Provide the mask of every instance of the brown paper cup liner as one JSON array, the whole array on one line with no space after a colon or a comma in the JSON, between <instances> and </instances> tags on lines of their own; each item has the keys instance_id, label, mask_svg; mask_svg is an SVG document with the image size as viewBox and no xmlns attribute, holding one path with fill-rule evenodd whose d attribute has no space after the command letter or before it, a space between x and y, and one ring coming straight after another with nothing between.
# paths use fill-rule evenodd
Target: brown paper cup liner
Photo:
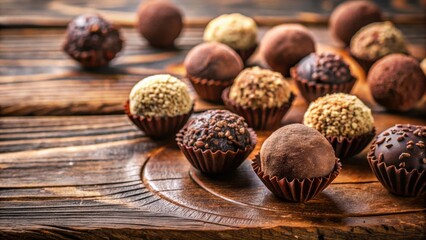
<instances>
[{"instance_id":1,"label":"brown paper cup liner","mask_svg":"<svg viewBox=\"0 0 426 240\"><path fill-rule=\"evenodd\" d=\"M233 81L224 81L199 78L193 76L187 75L188 80L189 79L200 98L204 100L217 103L221 103L222 102L221 95L223 90L231 85L232 85Z\"/></svg>"},{"instance_id":2,"label":"brown paper cup liner","mask_svg":"<svg viewBox=\"0 0 426 240\"><path fill-rule=\"evenodd\" d=\"M225 105L228 109L235 113L242 116L246 121L249 126L256 130L262 130L273 129L278 126L283 118L290 108L295 97L293 92L290 97L289 102L280 107L270 108L257 108L255 109L242 106L229 99L229 92L230 88L226 88L222 94L222 98Z\"/></svg>"},{"instance_id":3,"label":"brown paper cup liner","mask_svg":"<svg viewBox=\"0 0 426 240\"><path fill-rule=\"evenodd\" d=\"M336 156L342 160L353 156L361 152L371 141L374 138L376 131L374 127L373 130L370 132L366 134L359 136L351 138L345 137L326 137L333 147L335 151Z\"/></svg>"},{"instance_id":4,"label":"brown paper cup liner","mask_svg":"<svg viewBox=\"0 0 426 240\"><path fill-rule=\"evenodd\" d=\"M342 92L343 93L350 93L356 81L356 77L351 81L343 83L337 84L330 84L314 83L304 79L298 77L296 72L296 68L291 68L291 74L294 79L297 86L301 94L307 102L311 102L318 98L329 94Z\"/></svg>"},{"instance_id":5,"label":"brown paper cup liner","mask_svg":"<svg viewBox=\"0 0 426 240\"><path fill-rule=\"evenodd\" d=\"M374 148L375 144L373 143L367 156L368 161L372 170L378 179L385 188L392 193L397 195L411 197L422 196L426 196L426 171L419 171L415 169L409 172L404 168L398 168L393 165L387 166L384 162L380 162L374 155Z\"/></svg>"},{"instance_id":6,"label":"brown paper cup liner","mask_svg":"<svg viewBox=\"0 0 426 240\"><path fill-rule=\"evenodd\" d=\"M203 173L212 175L216 174L229 172L239 167L253 150L257 142L257 136L253 130L249 129L252 141L252 145L248 146L243 150L233 151L216 151L196 149L196 150L192 147L187 146L183 144L183 136L187 130L186 128L179 131L176 135L176 141L178 146L192 166L197 169Z\"/></svg>"},{"instance_id":7,"label":"brown paper cup liner","mask_svg":"<svg viewBox=\"0 0 426 240\"><path fill-rule=\"evenodd\" d=\"M324 190L339 174L341 170L341 164L338 158L336 158L335 169L327 176L323 177L319 177L299 179L289 179L285 178L279 179L276 177L270 177L269 175L265 175L261 169L260 158L259 154L257 154L253 160L252 165L253 169L259 178L272 193L283 200L295 202L305 202L311 199Z\"/></svg>"},{"instance_id":8,"label":"brown paper cup liner","mask_svg":"<svg viewBox=\"0 0 426 240\"><path fill-rule=\"evenodd\" d=\"M247 49L233 49L241 58L243 62L245 62L250 58L257 48L258 46L258 44L257 44L252 47Z\"/></svg>"},{"instance_id":9,"label":"brown paper cup liner","mask_svg":"<svg viewBox=\"0 0 426 240\"><path fill-rule=\"evenodd\" d=\"M185 124L188 120L193 111L194 107L193 105L191 109L188 113L172 117L145 117L131 114L130 111L129 100L127 100L124 107L125 112L128 117L133 123L135 125L141 130L148 136L153 139L162 139L174 136Z\"/></svg>"}]
</instances>

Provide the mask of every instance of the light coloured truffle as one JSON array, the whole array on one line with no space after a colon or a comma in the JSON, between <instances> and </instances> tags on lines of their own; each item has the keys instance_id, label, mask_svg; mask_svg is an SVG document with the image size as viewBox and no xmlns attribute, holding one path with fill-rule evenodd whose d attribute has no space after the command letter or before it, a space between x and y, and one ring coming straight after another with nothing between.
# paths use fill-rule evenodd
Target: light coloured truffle
<instances>
[{"instance_id":1,"label":"light coloured truffle","mask_svg":"<svg viewBox=\"0 0 426 240\"><path fill-rule=\"evenodd\" d=\"M258 67L254 67L243 70L234 81L230 91L229 97L239 105L254 108L267 108L280 107L289 101L291 94L291 90L289 85L281 74L267 69L262 69Z\"/></svg>"},{"instance_id":2,"label":"light coloured truffle","mask_svg":"<svg viewBox=\"0 0 426 240\"><path fill-rule=\"evenodd\" d=\"M360 29L354 36L351 41L351 53L357 57L364 59L373 60L377 60L387 55L394 53L407 53L406 44L402 33L390 22L379 22L370 24Z\"/></svg>"},{"instance_id":3,"label":"light coloured truffle","mask_svg":"<svg viewBox=\"0 0 426 240\"><path fill-rule=\"evenodd\" d=\"M209 22L204 32L204 41L209 42L220 42L229 46L234 49L247 49L252 47L256 45L257 35L257 27L255 22L252 18L236 13L231 14L225 14L218 17Z\"/></svg>"},{"instance_id":4,"label":"light coloured truffle","mask_svg":"<svg viewBox=\"0 0 426 240\"><path fill-rule=\"evenodd\" d=\"M420 66L424 74L426 75L426 58L425 58L421 61Z\"/></svg>"},{"instance_id":5,"label":"light coloured truffle","mask_svg":"<svg viewBox=\"0 0 426 240\"><path fill-rule=\"evenodd\" d=\"M174 77L167 74L160 74L158 75L154 75L141 80L133 88L129 96L130 106L130 112L133 114L148 117L164 117L166 116L171 117L187 113L191 110L193 103L189 90L185 83Z\"/></svg>"},{"instance_id":6,"label":"light coloured truffle","mask_svg":"<svg viewBox=\"0 0 426 240\"><path fill-rule=\"evenodd\" d=\"M328 95L319 98L310 104L309 107L304 116L304 124L317 130L327 137L355 137L372 132L374 120L370 109L359 99L355 96L349 94L339 93Z\"/></svg>"}]
</instances>

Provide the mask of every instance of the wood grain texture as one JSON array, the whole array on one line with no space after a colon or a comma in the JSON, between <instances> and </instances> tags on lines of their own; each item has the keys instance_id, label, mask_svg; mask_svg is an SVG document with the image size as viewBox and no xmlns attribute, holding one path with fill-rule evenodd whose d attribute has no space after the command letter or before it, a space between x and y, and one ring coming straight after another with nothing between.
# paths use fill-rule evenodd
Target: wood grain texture
<instances>
[{"instance_id":1,"label":"wood grain texture","mask_svg":"<svg viewBox=\"0 0 426 240\"><path fill-rule=\"evenodd\" d=\"M123 112L123 105L133 85L141 79L149 75L161 73L168 73L180 76L185 72L182 66L187 51L202 41L203 28L187 28L179 40L177 49L168 51L155 49L147 45L133 29L127 29L123 31L126 41L125 49L109 68L92 71L82 70L78 64L67 57L61 50L61 46L64 36L64 31L55 29L38 29L2 30L2 35L0 47L0 115L41 115L114 114ZM426 55L426 32L418 31L419 24L402 28L410 44L410 50L415 57L422 58ZM309 26L315 37L320 51L335 51L346 56L349 61L347 54L336 46L325 27ZM196 99L195 111L201 111L219 106ZM354 71L358 76L361 83L365 77L364 74L356 64L352 64ZM264 65L259 56L254 56L250 63ZM304 102L299 97L294 104L299 105ZM260 28L261 37L268 28ZM360 92L356 86L354 92Z\"/></svg>"},{"instance_id":2,"label":"wood grain texture","mask_svg":"<svg viewBox=\"0 0 426 240\"><path fill-rule=\"evenodd\" d=\"M234 174L217 178L207 178L191 168L172 140L157 142L149 140L122 115L106 116L52 117L0 117L0 239L85 239L110 238L130 239L134 238L155 239L254 239L329 239L367 239L373 236L378 239L421 239L426 236L424 215L426 210L422 199L396 197L387 192L373 176L365 158L365 151L356 157L343 162L344 168L335 182L315 199L305 204L289 203L278 200L263 186L246 161ZM386 113L375 113L376 127L381 131L397 122L407 122L415 124L426 124L425 120L401 115L390 116ZM300 121L304 108L293 108L282 124ZM270 132L258 132L259 140L255 153Z\"/></svg>"}]
</instances>

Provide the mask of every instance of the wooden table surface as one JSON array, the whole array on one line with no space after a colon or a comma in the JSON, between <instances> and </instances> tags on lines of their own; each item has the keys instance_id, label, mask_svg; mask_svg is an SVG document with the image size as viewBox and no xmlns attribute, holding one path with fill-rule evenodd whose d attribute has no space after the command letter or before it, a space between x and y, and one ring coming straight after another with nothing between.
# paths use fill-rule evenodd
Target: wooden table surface
<instances>
[{"instance_id":1,"label":"wooden table surface","mask_svg":"<svg viewBox=\"0 0 426 240\"><path fill-rule=\"evenodd\" d=\"M215 178L208 178L191 168L172 140L152 141L134 126L123 113L122 107L132 86L143 77L158 73L168 73L180 76L184 74L182 62L188 50L202 41L203 25L214 16L226 12L239 11L252 16L260 23L260 36L272 25L285 21L306 23L315 36L320 51L335 51L345 56L359 79L352 93L359 97L372 108L376 127L379 132L397 123L408 123L426 125L426 97L409 113L389 113L373 102L365 81L365 75L354 61L331 38L325 25L329 12L338 1L267 1L202 1L182 0L176 1L187 14L185 30L178 41L176 50L160 50L149 47L130 26L137 1L57 1L39 0L24 4L20 1L1 0L0 35L0 239L129 239L133 238L156 239L368 239L422 239L426 237L425 199L397 197L387 192L377 180L368 165L365 151L353 158L343 160L343 170L336 180L322 193L306 204L282 202L273 196L262 184L253 171L248 160L233 174ZM123 33L126 39L125 49L109 68L90 72L81 69L61 51L65 24L73 15L97 9L125 27ZM391 1L382 5L388 18L396 21L410 44L410 52L419 59L426 57L426 35L420 3L408 3L404 1ZM299 95L282 124L301 122L307 105ZM223 107L196 99L196 112ZM272 132L258 131L259 142L253 154L259 150L262 142ZM263 65L262 59L256 56L251 61ZM291 6L297 13L288 11Z\"/></svg>"}]
</instances>

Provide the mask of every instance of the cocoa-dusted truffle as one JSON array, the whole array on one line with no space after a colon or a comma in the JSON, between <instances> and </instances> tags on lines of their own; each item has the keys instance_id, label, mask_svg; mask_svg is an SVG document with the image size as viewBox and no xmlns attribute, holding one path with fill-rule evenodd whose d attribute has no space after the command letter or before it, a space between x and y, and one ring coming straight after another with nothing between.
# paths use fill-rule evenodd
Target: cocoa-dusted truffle
<instances>
[{"instance_id":1,"label":"cocoa-dusted truffle","mask_svg":"<svg viewBox=\"0 0 426 240\"><path fill-rule=\"evenodd\" d=\"M264 36L260 44L260 52L268 64L273 70L281 73L286 77L290 75L290 68L297 64L300 60L312 52L315 52L315 44L312 36L308 29L299 24L283 24L272 28Z\"/></svg>"},{"instance_id":2,"label":"cocoa-dusted truffle","mask_svg":"<svg viewBox=\"0 0 426 240\"><path fill-rule=\"evenodd\" d=\"M219 150L225 152L229 150L232 151L243 150L248 146L253 144L247 125L242 117L226 110L209 110L200 115L188 124L187 129L183 137L183 144L187 146L193 146L195 149L210 150L214 152Z\"/></svg>"},{"instance_id":3,"label":"cocoa-dusted truffle","mask_svg":"<svg viewBox=\"0 0 426 240\"><path fill-rule=\"evenodd\" d=\"M215 42L211 42L209 43L202 43L190 50L185 59L184 64L187 74L191 76L206 79L211 79L225 81L230 81L234 79L244 67L241 58L237 54L237 53L227 46L223 44Z\"/></svg>"},{"instance_id":4,"label":"cocoa-dusted truffle","mask_svg":"<svg viewBox=\"0 0 426 240\"><path fill-rule=\"evenodd\" d=\"M422 126L405 124L397 124L378 135L377 139L373 146L374 148L374 156L379 162L383 162L388 166L394 165L397 168L404 168L409 172L414 169L420 171L426 170L426 126Z\"/></svg>"},{"instance_id":5,"label":"cocoa-dusted truffle","mask_svg":"<svg viewBox=\"0 0 426 240\"><path fill-rule=\"evenodd\" d=\"M403 35L391 22L376 22L368 25L360 29L354 36L351 41L350 47L350 51L352 55L359 59L371 61L376 61L381 58L387 55L394 53L408 53Z\"/></svg>"},{"instance_id":6,"label":"cocoa-dusted truffle","mask_svg":"<svg viewBox=\"0 0 426 240\"><path fill-rule=\"evenodd\" d=\"M251 68L248 68L244 70L238 75L230 89L229 98L239 105L252 108L267 108L280 107L284 104L290 102L291 91L290 86L281 74L267 69L262 69L258 67Z\"/></svg>"},{"instance_id":7,"label":"cocoa-dusted truffle","mask_svg":"<svg viewBox=\"0 0 426 240\"><path fill-rule=\"evenodd\" d=\"M149 43L151 45L155 47L164 48L173 47L175 39L179 36L183 27L182 14L180 10L176 6L169 2L165 1L150 1L141 4L137 12L138 18L137 28L139 32Z\"/></svg>"},{"instance_id":8,"label":"cocoa-dusted truffle","mask_svg":"<svg viewBox=\"0 0 426 240\"><path fill-rule=\"evenodd\" d=\"M167 74L162 74L160 75L154 75L143 79L134 86L129 96L130 112L132 114L147 117L172 117L188 113L192 109L193 101L190 95L189 89L187 85L178 79Z\"/></svg>"},{"instance_id":9,"label":"cocoa-dusted truffle","mask_svg":"<svg viewBox=\"0 0 426 240\"><path fill-rule=\"evenodd\" d=\"M311 54L302 59L297 66L297 74L299 78L305 79L312 82L319 83L342 83L351 81L355 78L351 74L351 72L348 64L343 60L341 56L331 53L322 53L318 54L312 53Z\"/></svg>"},{"instance_id":10,"label":"cocoa-dusted truffle","mask_svg":"<svg viewBox=\"0 0 426 240\"><path fill-rule=\"evenodd\" d=\"M82 66L92 68L106 66L116 55L122 48L123 42L120 36L119 28L98 15L85 14L79 16L69 23L67 30L65 42L62 49L71 57L80 63Z\"/></svg>"},{"instance_id":11,"label":"cocoa-dusted truffle","mask_svg":"<svg viewBox=\"0 0 426 240\"><path fill-rule=\"evenodd\" d=\"M319 177L325 177L333 171L336 161L334 150L326 138L317 131L301 124L290 124L279 129L272 133L272 135L266 139L261 148L260 153L261 168L263 172L271 177L275 176L280 179L285 177L289 179L297 179Z\"/></svg>"},{"instance_id":12,"label":"cocoa-dusted truffle","mask_svg":"<svg viewBox=\"0 0 426 240\"><path fill-rule=\"evenodd\" d=\"M385 57L375 63L369 72L367 79L372 94L375 101L379 104L390 110L407 111L415 106L425 93L426 89L426 78L419 65L418 61L412 57L401 54L392 54Z\"/></svg>"},{"instance_id":13,"label":"cocoa-dusted truffle","mask_svg":"<svg viewBox=\"0 0 426 240\"><path fill-rule=\"evenodd\" d=\"M378 22L382 20L382 13L379 7L371 1L348 1L340 4L335 8L330 17L329 24L329 29L336 40L342 41L345 45L349 45L352 37L356 32L364 26L374 22Z\"/></svg>"},{"instance_id":14,"label":"cocoa-dusted truffle","mask_svg":"<svg viewBox=\"0 0 426 240\"><path fill-rule=\"evenodd\" d=\"M325 136L328 137L348 137L350 138L359 136L370 133L374 127L374 120L370 109L360 100L355 96L349 94L339 93L328 95L319 98L310 104L304 116L304 124L317 130Z\"/></svg>"}]
</instances>

